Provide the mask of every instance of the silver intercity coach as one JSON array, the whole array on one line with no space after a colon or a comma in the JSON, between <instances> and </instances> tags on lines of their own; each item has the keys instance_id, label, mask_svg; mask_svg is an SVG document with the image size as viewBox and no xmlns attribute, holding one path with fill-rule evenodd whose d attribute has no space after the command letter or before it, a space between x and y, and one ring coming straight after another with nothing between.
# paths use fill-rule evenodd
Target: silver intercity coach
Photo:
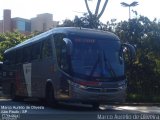
<instances>
[{"instance_id":1,"label":"silver intercity coach","mask_svg":"<svg viewBox=\"0 0 160 120\"><path fill-rule=\"evenodd\" d=\"M10 71L14 76L8 76L4 81L3 86L5 94L10 94L13 100L15 100L26 97L32 97L36 98L45 99L49 105L55 105L59 101L72 101L76 102L89 103L96 107L101 103L118 102L124 102L126 95L126 80L124 68L124 53L129 53L128 58L131 62L135 56L135 50L133 46L129 44L124 43L122 44L118 37L112 33L104 31L90 29L69 27L60 27L48 31L25 41L5 51L4 56L4 67L5 71Z\"/></svg>"}]
</instances>

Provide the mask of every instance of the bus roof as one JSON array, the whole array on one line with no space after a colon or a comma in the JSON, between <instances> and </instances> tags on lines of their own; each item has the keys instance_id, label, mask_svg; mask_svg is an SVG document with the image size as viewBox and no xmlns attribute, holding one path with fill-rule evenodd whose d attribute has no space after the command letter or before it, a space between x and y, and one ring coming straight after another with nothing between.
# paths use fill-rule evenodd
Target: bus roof
<instances>
[{"instance_id":1,"label":"bus roof","mask_svg":"<svg viewBox=\"0 0 160 120\"><path fill-rule=\"evenodd\" d=\"M85 28L75 27L57 27L59 28L54 28L50 30L40 34L36 36L26 40L23 42L13 47L6 50L5 53L16 49L29 44L30 43L38 42L40 39L44 38L53 34L59 33L63 33L68 35L70 34L75 35L73 34L78 35L89 36L94 37L109 38L113 40L119 40L119 38L114 34L110 32L99 30Z\"/></svg>"}]
</instances>

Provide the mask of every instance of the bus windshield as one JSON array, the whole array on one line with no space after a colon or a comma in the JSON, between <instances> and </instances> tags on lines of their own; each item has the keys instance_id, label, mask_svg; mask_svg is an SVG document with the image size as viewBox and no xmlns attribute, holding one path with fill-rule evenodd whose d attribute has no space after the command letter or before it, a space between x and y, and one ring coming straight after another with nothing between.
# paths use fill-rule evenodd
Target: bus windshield
<instances>
[{"instance_id":1,"label":"bus windshield","mask_svg":"<svg viewBox=\"0 0 160 120\"><path fill-rule=\"evenodd\" d=\"M91 78L95 77L100 78L111 78L115 77L122 76L124 75L124 71L123 62L119 62L122 57L122 53L120 53L121 50L120 41L111 40L101 39L80 38L74 38L72 39L73 45L73 50L71 56L71 60L72 68L74 75L81 76L87 76Z\"/></svg>"}]
</instances>

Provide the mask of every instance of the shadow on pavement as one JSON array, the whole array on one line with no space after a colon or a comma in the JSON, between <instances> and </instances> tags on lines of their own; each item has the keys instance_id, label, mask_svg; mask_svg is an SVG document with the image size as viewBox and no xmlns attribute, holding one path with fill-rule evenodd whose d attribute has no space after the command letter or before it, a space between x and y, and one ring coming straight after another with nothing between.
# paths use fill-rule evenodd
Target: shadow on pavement
<instances>
[{"instance_id":1,"label":"shadow on pavement","mask_svg":"<svg viewBox=\"0 0 160 120\"><path fill-rule=\"evenodd\" d=\"M90 111L95 112L101 112L103 111L116 112L121 110L115 109L117 106L109 105L100 105L99 108L96 109L91 106L93 105L85 104L77 103L63 102L59 102L57 106L55 107L47 106L45 102L44 101L40 101L36 99L35 100L33 99L27 99L19 101L15 102L16 105L17 103L17 102L21 103L23 105L38 106L44 106L46 108L58 110L77 112L92 112ZM13 103L12 104L13 106Z\"/></svg>"}]
</instances>

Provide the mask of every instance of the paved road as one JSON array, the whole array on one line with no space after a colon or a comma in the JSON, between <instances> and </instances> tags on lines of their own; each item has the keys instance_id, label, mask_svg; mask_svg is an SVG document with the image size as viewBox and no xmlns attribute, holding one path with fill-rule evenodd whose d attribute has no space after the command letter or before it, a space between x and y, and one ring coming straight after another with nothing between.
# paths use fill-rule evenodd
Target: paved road
<instances>
[{"instance_id":1,"label":"paved road","mask_svg":"<svg viewBox=\"0 0 160 120\"><path fill-rule=\"evenodd\" d=\"M57 107L56 108L48 107L43 103L36 101L26 100L22 102L14 102L8 99L9 100L4 99L0 99L0 120L8 120L5 118L9 118L13 120L106 120L121 119L125 120L132 119L137 120L141 119L146 120L152 120L150 119L160 120L160 107L156 106L148 106L150 107L142 106L117 106L119 105L113 106L101 105L98 110L94 110L91 105L73 104L62 103Z\"/></svg>"}]
</instances>

